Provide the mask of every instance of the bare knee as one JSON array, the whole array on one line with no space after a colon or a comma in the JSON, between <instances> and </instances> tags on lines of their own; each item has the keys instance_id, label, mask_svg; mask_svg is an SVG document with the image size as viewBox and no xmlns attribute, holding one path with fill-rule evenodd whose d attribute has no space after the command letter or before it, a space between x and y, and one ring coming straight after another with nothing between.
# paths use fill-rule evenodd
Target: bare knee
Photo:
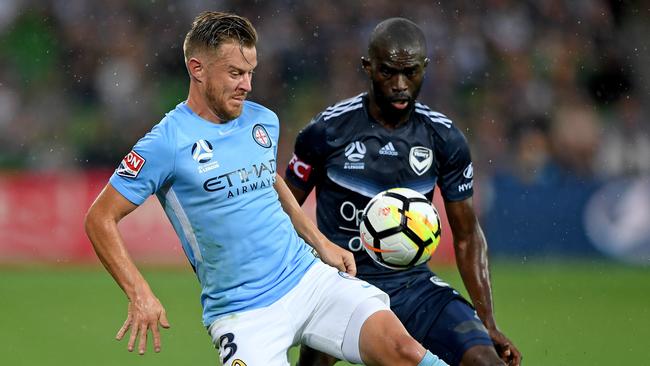
<instances>
[{"instance_id":1,"label":"bare knee","mask_svg":"<svg viewBox=\"0 0 650 366\"><path fill-rule=\"evenodd\" d=\"M394 337L393 350L393 354L397 359L404 360L404 365L418 365L424 355L425 351L421 345L408 334L401 334L401 335Z\"/></svg>"},{"instance_id":2,"label":"bare knee","mask_svg":"<svg viewBox=\"0 0 650 366\"><path fill-rule=\"evenodd\" d=\"M364 363L368 365L391 366L417 366L424 356L425 352L424 348L416 341L406 333L403 334L397 334L384 338L385 342L381 345L377 345L372 354L366 354L364 358Z\"/></svg>"},{"instance_id":3,"label":"bare knee","mask_svg":"<svg viewBox=\"0 0 650 366\"><path fill-rule=\"evenodd\" d=\"M414 339L409 334L393 313L389 311L379 311L371 316L364 324L361 330L360 349L361 357L366 365L417 366L425 354L426 350Z\"/></svg>"},{"instance_id":4,"label":"bare knee","mask_svg":"<svg viewBox=\"0 0 650 366\"><path fill-rule=\"evenodd\" d=\"M494 347L482 345L477 345L479 346L474 346L467 350L463 355L460 365L463 366L505 366L504 361L500 359Z\"/></svg>"}]
</instances>

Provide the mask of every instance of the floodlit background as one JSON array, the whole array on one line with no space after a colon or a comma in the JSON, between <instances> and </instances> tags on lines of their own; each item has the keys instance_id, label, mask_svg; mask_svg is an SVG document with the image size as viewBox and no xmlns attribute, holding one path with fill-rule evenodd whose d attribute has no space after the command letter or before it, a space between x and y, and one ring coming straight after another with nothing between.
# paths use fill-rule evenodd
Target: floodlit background
<instances>
[{"instance_id":1,"label":"floodlit background","mask_svg":"<svg viewBox=\"0 0 650 366\"><path fill-rule=\"evenodd\" d=\"M276 110L282 125L278 164L281 174L290 159L295 135L315 114L336 101L358 94L368 86L360 65L371 29L385 17L404 16L420 24L428 39L430 63L419 100L448 116L464 131L472 146L476 183L475 200L490 247L497 321L523 352L526 365L644 364L650 332L650 48L650 6L644 1L566 0L535 1L495 0L473 1L166 1L0 0L0 363L14 365L142 365L217 364L217 355L200 323L199 287L157 202L150 200L121 224L129 248L167 308L173 328L164 332L162 354L141 357L126 353L126 344L111 340L126 316L126 298L99 264L82 229L83 215L122 157L169 110L186 97L188 82L182 59L182 40L194 16L203 10L233 11L252 20L260 35L257 67L250 99ZM432 262L433 269L461 289L455 269L448 228L443 243Z\"/></svg>"}]
</instances>

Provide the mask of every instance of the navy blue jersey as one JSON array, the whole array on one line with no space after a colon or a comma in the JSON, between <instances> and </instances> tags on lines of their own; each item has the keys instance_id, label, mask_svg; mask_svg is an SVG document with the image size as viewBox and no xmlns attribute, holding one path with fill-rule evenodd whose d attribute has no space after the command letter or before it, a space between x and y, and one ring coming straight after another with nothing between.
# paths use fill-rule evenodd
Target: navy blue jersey
<instances>
[{"instance_id":1,"label":"navy blue jersey","mask_svg":"<svg viewBox=\"0 0 650 366\"><path fill-rule=\"evenodd\" d=\"M371 117L368 111L368 96L364 93L331 106L317 116L299 134L296 141L294 156L287 169L286 179L301 190L310 191L315 187L317 196L317 221L319 229L331 240L354 253L359 277L367 279L380 278L384 275L399 276L396 272L377 265L363 250L358 231L364 209L369 200L378 193L389 188L402 187L413 189L432 199L434 188L438 186L444 199L448 201L460 201L472 196L473 172L469 148L463 133L443 114L434 111L417 102L408 122L395 129L387 129ZM429 271L424 264L410 270L400 272L405 276L421 271Z\"/></svg>"}]
</instances>

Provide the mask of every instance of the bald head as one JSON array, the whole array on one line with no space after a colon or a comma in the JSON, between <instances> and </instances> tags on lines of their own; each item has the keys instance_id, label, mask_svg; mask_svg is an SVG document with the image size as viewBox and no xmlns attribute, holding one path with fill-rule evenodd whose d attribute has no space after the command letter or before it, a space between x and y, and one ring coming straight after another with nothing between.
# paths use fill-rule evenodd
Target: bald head
<instances>
[{"instance_id":1,"label":"bald head","mask_svg":"<svg viewBox=\"0 0 650 366\"><path fill-rule=\"evenodd\" d=\"M369 99L370 103L370 114L378 121L386 126L397 126L408 121L411 112L415 106L415 101L419 93L425 73L425 69L429 61L426 57L426 41L422 30L412 21L402 18L390 18L383 21L376 26L371 35L368 47L368 58L362 57L362 67L370 79Z\"/></svg>"},{"instance_id":2,"label":"bald head","mask_svg":"<svg viewBox=\"0 0 650 366\"><path fill-rule=\"evenodd\" d=\"M371 58L375 58L378 54L391 53L396 53L401 51L405 51L412 54L417 53L422 57L426 57L427 50L425 37L422 31L416 24L409 20L404 18L390 18L383 21L376 26L371 35L368 47L368 53Z\"/></svg>"}]
</instances>

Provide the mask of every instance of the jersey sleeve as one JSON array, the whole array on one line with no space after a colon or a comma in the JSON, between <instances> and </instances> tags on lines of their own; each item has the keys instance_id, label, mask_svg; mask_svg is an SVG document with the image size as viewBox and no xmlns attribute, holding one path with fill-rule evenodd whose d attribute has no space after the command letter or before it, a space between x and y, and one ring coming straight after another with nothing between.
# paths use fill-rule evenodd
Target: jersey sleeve
<instances>
[{"instance_id":1,"label":"jersey sleeve","mask_svg":"<svg viewBox=\"0 0 650 366\"><path fill-rule=\"evenodd\" d=\"M453 126L444 143L438 145L443 147L438 153L439 171L438 186L440 187L443 198L447 201L460 201L473 196L473 168L470 150L466 139L462 132Z\"/></svg>"},{"instance_id":2,"label":"jersey sleeve","mask_svg":"<svg viewBox=\"0 0 650 366\"><path fill-rule=\"evenodd\" d=\"M326 131L324 123L318 117L311 121L304 129L300 131L296 139L294 149L294 153L286 170L285 178L293 185L306 192L310 192L320 178L324 171L326 144Z\"/></svg>"},{"instance_id":3,"label":"jersey sleeve","mask_svg":"<svg viewBox=\"0 0 650 366\"><path fill-rule=\"evenodd\" d=\"M137 142L133 148L124 158L109 180L110 184L122 195L135 205L140 205L151 195L160 189L168 180L171 176L173 171L175 158L175 143L168 132L159 124Z\"/></svg>"}]
</instances>

